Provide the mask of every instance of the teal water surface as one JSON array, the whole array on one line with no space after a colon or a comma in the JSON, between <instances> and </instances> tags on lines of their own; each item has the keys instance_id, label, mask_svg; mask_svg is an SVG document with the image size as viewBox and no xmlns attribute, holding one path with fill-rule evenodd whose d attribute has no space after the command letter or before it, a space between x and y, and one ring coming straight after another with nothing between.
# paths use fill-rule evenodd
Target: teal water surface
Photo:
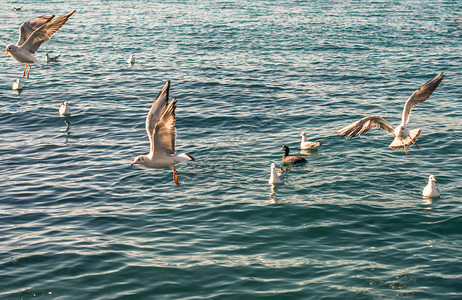
<instances>
[{"instance_id":1,"label":"teal water surface","mask_svg":"<svg viewBox=\"0 0 462 300\"><path fill-rule=\"evenodd\" d=\"M25 88L19 95L10 89L13 80L21 77L24 66L8 56L0 59L0 299L14 299L249 299L262 298L285 299L462 299L462 218L460 214L462 129L461 76L462 9L460 1L331 1L255 1L241 0L219 1L29 1L24 2L22 11L12 11L20 2L0 2L1 41L6 45L17 41L18 28L24 20L50 13L58 15L77 9L67 24L40 48L36 56L43 62L45 53L62 54L58 62L32 67L29 80L21 80ZM154 98L167 80L172 81L171 96L178 97L177 118L177 151L190 153L198 161L177 165L181 187L174 186L171 171L129 166L136 155L148 153L149 144L143 122ZM409 128L422 128L418 149L411 147L408 154L388 148L393 138L377 128L351 141L337 137L335 131L364 116L377 114L398 126L404 102L417 88L443 70L447 76L429 99L413 109ZM318 151L304 153L310 163L287 167L285 184L272 187L267 184L271 162L281 165L281 145L288 145L294 153L300 153L298 132L306 131L309 139L326 142ZM434 174L442 194L439 199L422 199L421 192L429 175ZM62 100L70 103L71 116L63 118L57 113ZM137 62L131 66L125 61L134 53Z\"/></svg>"}]
</instances>

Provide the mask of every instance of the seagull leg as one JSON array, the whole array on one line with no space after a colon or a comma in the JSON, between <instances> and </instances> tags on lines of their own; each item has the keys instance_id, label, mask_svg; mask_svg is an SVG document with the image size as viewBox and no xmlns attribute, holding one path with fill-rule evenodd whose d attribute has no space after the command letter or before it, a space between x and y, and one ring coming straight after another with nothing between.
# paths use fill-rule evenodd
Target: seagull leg
<instances>
[{"instance_id":1,"label":"seagull leg","mask_svg":"<svg viewBox=\"0 0 462 300\"><path fill-rule=\"evenodd\" d=\"M405 145L404 141L401 140L403 144L404 149L406 154L408 155L408 152Z\"/></svg>"},{"instance_id":2,"label":"seagull leg","mask_svg":"<svg viewBox=\"0 0 462 300\"><path fill-rule=\"evenodd\" d=\"M412 138L411 141L416 147L417 148L419 149L420 147L417 145L416 140L415 142Z\"/></svg>"},{"instance_id":3,"label":"seagull leg","mask_svg":"<svg viewBox=\"0 0 462 300\"><path fill-rule=\"evenodd\" d=\"M31 64L29 64L29 69L27 73L27 79L29 79L29 75L31 68Z\"/></svg>"},{"instance_id":4,"label":"seagull leg","mask_svg":"<svg viewBox=\"0 0 462 300\"><path fill-rule=\"evenodd\" d=\"M180 184L178 178L176 169L172 168L173 174L173 179L176 185L179 186Z\"/></svg>"},{"instance_id":5,"label":"seagull leg","mask_svg":"<svg viewBox=\"0 0 462 300\"><path fill-rule=\"evenodd\" d=\"M23 76L21 77L25 77L26 75L26 70L28 66L27 62L26 64L25 62L25 68L23 72Z\"/></svg>"}]
</instances>

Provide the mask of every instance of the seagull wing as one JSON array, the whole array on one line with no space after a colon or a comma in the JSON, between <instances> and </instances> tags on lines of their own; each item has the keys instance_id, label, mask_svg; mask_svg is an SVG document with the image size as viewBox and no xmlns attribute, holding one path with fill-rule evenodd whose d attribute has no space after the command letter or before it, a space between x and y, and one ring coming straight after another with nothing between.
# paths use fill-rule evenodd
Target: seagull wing
<instances>
[{"instance_id":1,"label":"seagull wing","mask_svg":"<svg viewBox=\"0 0 462 300\"><path fill-rule=\"evenodd\" d=\"M63 26L76 10L74 10L67 14L61 16L44 24L33 32L28 38L22 45L21 47L34 55L36 53L41 44L49 40L50 40L51 36L59 30Z\"/></svg>"},{"instance_id":2,"label":"seagull wing","mask_svg":"<svg viewBox=\"0 0 462 300\"><path fill-rule=\"evenodd\" d=\"M411 111L415 106L424 101L427 100L443 79L445 75L442 72L436 76L432 79L427 82L421 87L412 94L406 102L403 109L402 118L402 122L406 125L409 121Z\"/></svg>"},{"instance_id":3,"label":"seagull wing","mask_svg":"<svg viewBox=\"0 0 462 300\"><path fill-rule=\"evenodd\" d=\"M157 123L164 112L168 104L169 92L170 84L170 80L165 83L165 84L154 101L146 118L146 131L150 141L150 153L153 153L154 149L153 134Z\"/></svg>"},{"instance_id":4,"label":"seagull wing","mask_svg":"<svg viewBox=\"0 0 462 300\"><path fill-rule=\"evenodd\" d=\"M22 46L22 45L36 29L51 21L56 16L52 14L50 15L46 15L34 18L30 20L25 22L20 26L19 33L19 39L17 43L17 46Z\"/></svg>"},{"instance_id":5,"label":"seagull wing","mask_svg":"<svg viewBox=\"0 0 462 300\"><path fill-rule=\"evenodd\" d=\"M394 135L394 127L388 122L379 116L367 116L345 127L338 131L338 135L342 136L346 136L346 138L352 138L358 136L363 133L368 131L372 128L380 128L384 130L388 133Z\"/></svg>"},{"instance_id":6,"label":"seagull wing","mask_svg":"<svg viewBox=\"0 0 462 300\"><path fill-rule=\"evenodd\" d=\"M177 100L175 97L168 105L155 127L152 138L154 143L153 156L154 158L166 155L171 155L175 154L175 146L176 132L175 123L176 119L175 114Z\"/></svg>"}]
</instances>

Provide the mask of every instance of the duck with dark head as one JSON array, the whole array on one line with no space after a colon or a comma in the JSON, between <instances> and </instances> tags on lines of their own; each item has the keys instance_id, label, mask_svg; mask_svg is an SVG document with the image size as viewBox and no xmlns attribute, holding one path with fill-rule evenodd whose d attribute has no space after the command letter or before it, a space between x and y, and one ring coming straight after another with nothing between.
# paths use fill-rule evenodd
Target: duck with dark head
<instances>
[{"instance_id":1,"label":"duck with dark head","mask_svg":"<svg viewBox=\"0 0 462 300\"><path fill-rule=\"evenodd\" d=\"M285 152L284 153L282 159L283 162L289 164L304 163L308 162L307 161L304 157L300 156L289 155L289 151L290 151L289 147L285 145L284 144L280 150Z\"/></svg>"}]
</instances>

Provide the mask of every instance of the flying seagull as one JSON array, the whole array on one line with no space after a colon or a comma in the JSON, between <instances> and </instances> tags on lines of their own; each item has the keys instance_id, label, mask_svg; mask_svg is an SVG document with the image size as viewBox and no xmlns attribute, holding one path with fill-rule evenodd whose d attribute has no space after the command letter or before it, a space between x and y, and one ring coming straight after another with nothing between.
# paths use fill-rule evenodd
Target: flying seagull
<instances>
[{"instance_id":1,"label":"flying seagull","mask_svg":"<svg viewBox=\"0 0 462 300\"><path fill-rule=\"evenodd\" d=\"M176 122L175 113L177 98L168 103L170 83L170 79L164 86L154 102L146 118L146 129L150 144L150 154L137 156L131 165L140 164L150 168L171 168L173 172L173 179L176 185L180 185L176 171L174 167L177 163L188 161L195 161L195 158L186 153L175 155L175 143L176 135L175 120Z\"/></svg>"},{"instance_id":2,"label":"flying seagull","mask_svg":"<svg viewBox=\"0 0 462 300\"><path fill-rule=\"evenodd\" d=\"M399 149L404 148L406 154L409 154L405 146L412 146L413 143L418 148L419 148L416 142L421 132L421 128L409 130L406 125L409 121L411 110L418 104L427 100L443 79L445 75L442 72L427 82L413 93L406 102L403 109L401 122L399 126L394 127L386 120L379 116L367 116L345 127L338 131L338 136L346 136L346 138L352 138L360 135L368 131L372 128L380 128L384 130L388 133L395 136L394 141L388 146L393 149Z\"/></svg>"},{"instance_id":3,"label":"flying seagull","mask_svg":"<svg viewBox=\"0 0 462 300\"><path fill-rule=\"evenodd\" d=\"M29 79L29 73L31 68L31 64L34 63L41 67L42 67L39 61L33 56L37 51L41 44L50 40L51 36L59 30L63 26L76 10L54 19L55 15L46 15L34 18L23 23L20 27L20 34L19 39L16 45L12 44L8 45L4 51L5 55L9 54L16 60L26 64L25 68L23 72L23 77L26 76L27 67L29 67L29 71L27 72L27 79Z\"/></svg>"}]
</instances>

